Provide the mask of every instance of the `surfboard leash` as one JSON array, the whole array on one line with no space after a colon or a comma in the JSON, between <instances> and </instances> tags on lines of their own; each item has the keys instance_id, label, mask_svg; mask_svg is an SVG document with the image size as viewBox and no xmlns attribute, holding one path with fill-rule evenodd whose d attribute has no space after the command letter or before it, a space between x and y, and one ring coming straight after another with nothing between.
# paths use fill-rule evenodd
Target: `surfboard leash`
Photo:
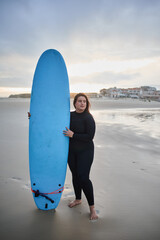
<instances>
[{"instance_id":1,"label":"surfboard leash","mask_svg":"<svg viewBox=\"0 0 160 240\"><path fill-rule=\"evenodd\" d=\"M36 190L36 191L31 188L31 190L34 194L35 192L35 197L41 196L46 198L48 200L52 202L50 203L54 203L54 200L53 200L47 196L45 195L54 194L62 193L64 189L64 187L62 187L52 192L48 193L42 193L38 190Z\"/></svg>"}]
</instances>

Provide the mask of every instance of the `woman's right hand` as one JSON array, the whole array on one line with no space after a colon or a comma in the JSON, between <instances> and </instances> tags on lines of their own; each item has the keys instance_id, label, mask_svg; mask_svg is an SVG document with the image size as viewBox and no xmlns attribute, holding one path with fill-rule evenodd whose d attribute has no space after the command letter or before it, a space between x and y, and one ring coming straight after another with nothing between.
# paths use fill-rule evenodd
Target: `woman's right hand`
<instances>
[{"instance_id":1,"label":"woman's right hand","mask_svg":"<svg viewBox=\"0 0 160 240\"><path fill-rule=\"evenodd\" d=\"M75 133L66 127L66 130L63 131L63 134L68 137L72 138L74 134Z\"/></svg>"}]
</instances>

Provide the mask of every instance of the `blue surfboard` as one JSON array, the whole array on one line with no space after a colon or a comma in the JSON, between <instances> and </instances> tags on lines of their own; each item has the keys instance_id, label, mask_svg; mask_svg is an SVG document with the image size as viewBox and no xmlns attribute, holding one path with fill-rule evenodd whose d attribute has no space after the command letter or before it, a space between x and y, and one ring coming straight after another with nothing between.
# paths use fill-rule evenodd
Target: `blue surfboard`
<instances>
[{"instance_id":1,"label":"blue surfboard","mask_svg":"<svg viewBox=\"0 0 160 240\"><path fill-rule=\"evenodd\" d=\"M55 209L58 206L64 187L67 166L67 162L69 143L69 138L64 136L63 131L65 127L69 128L70 120L70 97L68 76L66 66L63 57L57 50L49 49L42 54L37 64L33 80L30 105L29 135L29 163L31 184L31 188L36 206L40 209L45 210Z\"/></svg>"}]
</instances>

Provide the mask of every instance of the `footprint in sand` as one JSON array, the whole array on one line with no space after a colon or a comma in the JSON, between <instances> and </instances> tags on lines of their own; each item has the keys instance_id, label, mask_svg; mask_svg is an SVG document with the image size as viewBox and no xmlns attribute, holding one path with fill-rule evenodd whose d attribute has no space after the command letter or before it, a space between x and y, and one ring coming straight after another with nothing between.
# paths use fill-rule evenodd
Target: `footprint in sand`
<instances>
[{"instance_id":1,"label":"footprint in sand","mask_svg":"<svg viewBox=\"0 0 160 240\"><path fill-rule=\"evenodd\" d=\"M22 181L22 178L16 177L12 177L11 180L18 181Z\"/></svg>"},{"instance_id":2,"label":"footprint in sand","mask_svg":"<svg viewBox=\"0 0 160 240\"><path fill-rule=\"evenodd\" d=\"M23 182L22 178L18 177L12 177L8 179L15 182L19 182L21 184L21 188L25 189L26 190L30 190L30 184L29 180L28 183Z\"/></svg>"}]
</instances>

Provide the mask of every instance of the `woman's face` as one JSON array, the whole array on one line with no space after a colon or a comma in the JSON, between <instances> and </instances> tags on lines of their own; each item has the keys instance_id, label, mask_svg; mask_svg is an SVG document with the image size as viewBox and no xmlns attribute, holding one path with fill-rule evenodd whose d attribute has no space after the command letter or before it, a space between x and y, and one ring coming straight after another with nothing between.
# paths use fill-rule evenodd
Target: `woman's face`
<instances>
[{"instance_id":1,"label":"woman's face","mask_svg":"<svg viewBox=\"0 0 160 240\"><path fill-rule=\"evenodd\" d=\"M83 112L86 108L87 104L86 99L84 96L80 96L79 98L78 96L77 102L76 100L75 107L77 112Z\"/></svg>"}]
</instances>

